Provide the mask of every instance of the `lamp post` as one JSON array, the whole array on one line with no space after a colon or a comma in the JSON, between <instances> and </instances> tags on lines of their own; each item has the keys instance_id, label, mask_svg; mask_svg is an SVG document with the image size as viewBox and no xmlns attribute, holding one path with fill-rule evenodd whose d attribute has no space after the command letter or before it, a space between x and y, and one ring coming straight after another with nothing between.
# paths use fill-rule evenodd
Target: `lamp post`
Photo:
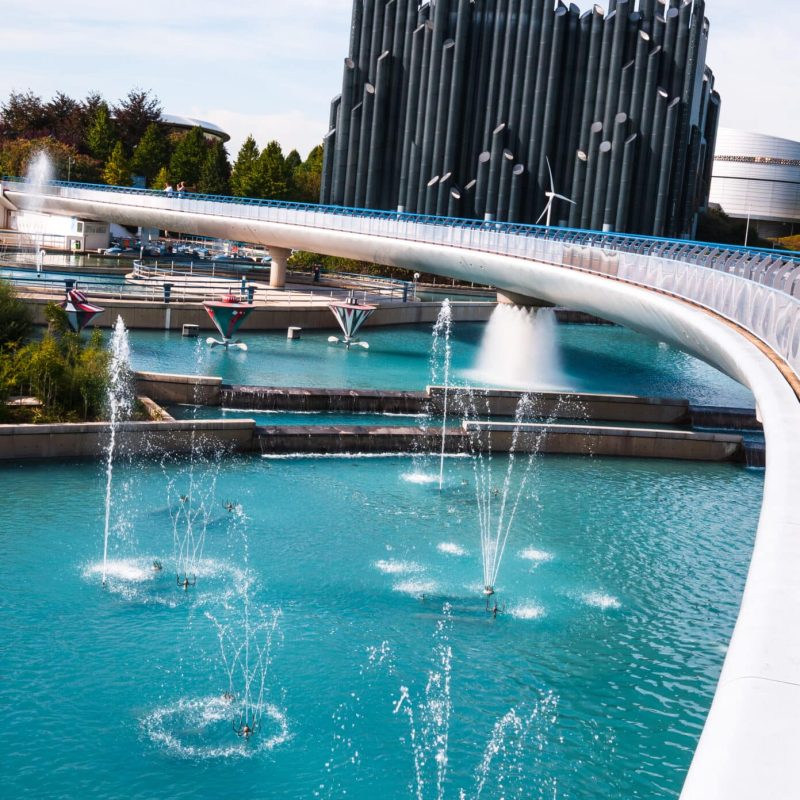
<instances>
[{"instance_id":1,"label":"lamp post","mask_svg":"<svg viewBox=\"0 0 800 800\"><path fill-rule=\"evenodd\" d=\"M72 156L68 156L68 169L67 182L70 182L71 178L71 166L73 162Z\"/></svg>"}]
</instances>

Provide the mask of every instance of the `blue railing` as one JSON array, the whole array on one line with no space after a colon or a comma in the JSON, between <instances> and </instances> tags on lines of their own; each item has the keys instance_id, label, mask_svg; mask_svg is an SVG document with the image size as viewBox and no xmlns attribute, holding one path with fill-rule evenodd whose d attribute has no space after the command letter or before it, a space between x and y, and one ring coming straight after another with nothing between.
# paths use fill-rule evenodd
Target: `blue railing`
<instances>
[{"instance_id":1,"label":"blue railing","mask_svg":"<svg viewBox=\"0 0 800 800\"><path fill-rule=\"evenodd\" d=\"M529 224L489 221L415 214L411 213L284 201L197 193L166 192L159 190L59 181L52 181L45 185L60 188L97 191L121 194L214 202L240 206L290 210L378 220L419 223L438 227L496 231L510 235L529 236L576 244L591 244L613 249L646 253L648 245L661 248L670 247L708 250L756 257L770 256L800 263L800 255L785 251L713 243L593 230L541 226ZM25 184L25 179L14 177L2 177L3 182Z\"/></svg>"}]
</instances>

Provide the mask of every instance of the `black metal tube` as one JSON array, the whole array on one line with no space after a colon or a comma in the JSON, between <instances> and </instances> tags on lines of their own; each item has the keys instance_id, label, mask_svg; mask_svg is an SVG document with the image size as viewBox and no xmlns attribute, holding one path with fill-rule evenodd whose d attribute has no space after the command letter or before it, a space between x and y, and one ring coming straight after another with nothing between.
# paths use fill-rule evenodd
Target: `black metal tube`
<instances>
[{"instance_id":1,"label":"black metal tube","mask_svg":"<svg viewBox=\"0 0 800 800\"><path fill-rule=\"evenodd\" d=\"M450 196L450 190L453 185L453 176L451 172L448 172L440 178L436 188L437 196L434 213L438 216L445 216L448 212L448 208Z\"/></svg>"},{"instance_id":2,"label":"black metal tube","mask_svg":"<svg viewBox=\"0 0 800 800\"><path fill-rule=\"evenodd\" d=\"M423 206L418 213L422 213L428 215L435 215L438 198L438 188L440 177L436 175L428 181L425 187L425 193Z\"/></svg>"},{"instance_id":3,"label":"black metal tube","mask_svg":"<svg viewBox=\"0 0 800 800\"><path fill-rule=\"evenodd\" d=\"M621 73L627 38L628 0L620 0L615 10L616 16L609 68L609 74L603 119L605 130L612 130L614 119L618 111L621 77Z\"/></svg>"},{"instance_id":4,"label":"black metal tube","mask_svg":"<svg viewBox=\"0 0 800 800\"><path fill-rule=\"evenodd\" d=\"M383 22L383 34L380 52L382 54L387 51L393 53L395 25L397 10L397 0L388 0L385 6ZM377 80L377 71L376 73L376 82Z\"/></svg>"},{"instance_id":5,"label":"black metal tube","mask_svg":"<svg viewBox=\"0 0 800 800\"><path fill-rule=\"evenodd\" d=\"M635 57L639 33L641 29L642 14L638 10L628 14L625 53L623 59L623 63L633 60Z\"/></svg>"},{"instance_id":6,"label":"black metal tube","mask_svg":"<svg viewBox=\"0 0 800 800\"><path fill-rule=\"evenodd\" d=\"M653 231L655 236L663 236L666 223L670 190L670 178L674 153L675 139L680 110L680 98L675 96L668 106L666 116L666 125L662 145L662 151L660 165L660 171L657 183L654 225Z\"/></svg>"},{"instance_id":7,"label":"black metal tube","mask_svg":"<svg viewBox=\"0 0 800 800\"><path fill-rule=\"evenodd\" d=\"M554 20L550 53L550 58L542 126L542 135L537 178L539 197L545 197L544 193L551 190L549 182L548 159L552 170L558 166L557 155L556 129L559 105L562 98L562 82L563 76L562 63L564 39L569 21L569 15L565 6L559 6L554 13Z\"/></svg>"},{"instance_id":8,"label":"black metal tube","mask_svg":"<svg viewBox=\"0 0 800 800\"><path fill-rule=\"evenodd\" d=\"M651 36L654 45L663 49L664 40L666 31L666 19L660 14L656 14L653 21Z\"/></svg>"},{"instance_id":9,"label":"black metal tube","mask_svg":"<svg viewBox=\"0 0 800 800\"><path fill-rule=\"evenodd\" d=\"M455 40L449 39L443 44L439 92L437 105L431 170L439 175L452 171L444 168L444 154L448 130L447 126L451 102L451 91L454 65L455 47Z\"/></svg>"},{"instance_id":10,"label":"black metal tube","mask_svg":"<svg viewBox=\"0 0 800 800\"><path fill-rule=\"evenodd\" d=\"M373 116L375 101L375 87L368 82L364 88L361 112L361 129L358 141L356 180L354 196L352 202L356 207L364 208L366 204L366 198L367 178L369 170L369 159L373 129Z\"/></svg>"},{"instance_id":11,"label":"black metal tube","mask_svg":"<svg viewBox=\"0 0 800 800\"><path fill-rule=\"evenodd\" d=\"M644 211L644 195L646 188L649 159L650 138L653 128L653 117L654 113L661 52L661 47L656 47L649 53L647 72L644 91L644 99L639 126L640 139L638 160L636 172L636 181L633 196L639 199L634 212L629 219L629 228L634 231L640 231L645 222Z\"/></svg>"},{"instance_id":12,"label":"black metal tube","mask_svg":"<svg viewBox=\"0 0 800 800\"><path fill-rule=\"evenodd\" d=\"M477 169L477 175L475 193L475 214L480 218L486 218L487 208L487 200L491 154L489 151L484 151L479 155Z\"/></svg>"},{"instance_id":13,"label":"black metal tube","mask_svg":"<svg viewBox=\"0 0 800 800\"><path fill-rule=\"evenodd\" d=\"M527 217L533 214L541 199L538 183L543 130L543 124L547 94L550 59L555 15L545 7L542 20L539 54L537 69L537 76L530 136L527 155L527 166L531 179L528 183L528 192L525 200L523 213Z\"/></svg>"},{"instance_id":14,"label":"black metal tube","mask_svg":"<svg viewBox=\"0 0 800 800\"><path fill-rule=\"evenodd\" d=\"M565 163L565 169L563 179L564 185L571 186L573 182L573 176L575 164L575 154L580 143L581 133L580 127L587 81L587 67L593 12L587 11L581 16L579 29L580 43L577 59L575 77L575 87L573 95L568 138L564 153Z\"/></svg>"},{"instance_id":15,"label":"black metal tube","mask_svg":"<svg viewBox=\"0 0 800 800\"><path fill-rule=\"evenodd\" d=\"M639 31L637 41L631 102L628 111L632 125L637 129L641 129L641 115L643 105L651 40L649 35L643 31Z\"/></svg>"},{"instance_id":16,"label":"black metal tube","mask_svg":"<svg viewBox=\"0 0 800 800\"><path fill-rule=\"evenodd\" d=\"M462 206L461 213L465 216L480 216L476 210L475 199L477 179L473 178L461 189L461 196Z\"/></svg>"},{"instance_id":17,"label":"black metal tube","mask_svg":"<svg viewBox=\"0 0 800 800\"><path fill-rule=\"evenodd\" d=\"M520 127L518 144L521 157L527 156L527 145L530 139L533 109L535 100L536 72L541 41L541 29L544 0L533 0L531 10L525 65L525 71L520 112ZM526 166L530 171L530 162Z\"/></svg>"},{"instance_id":18,"label":"black metal tube","mask_svg":"<svg viewBox=\"0 0 800 800\"><path fill-rule=\"evenodd\" d=\"M514 54L508 110L508 122L510 134L510 144L516 152L521 152L520 129L520 123L522 99L525 82L525 66L527 55L528 40L531 21L531 0L523 0L519 6L518 17L516 26L517 34L514 49Z\"/></svg>"},{"instance_id":19,"label":"black metal tube","mask_svg":"<svg viewBox=\"0 0 800 800\"><path fill-rule=\"evenodd\" d=\"M414 137L417 155L412 162L412 168L409 176L408 199L407 204L408 208L423 209L427 178L422 170L423 145L426 115L431 75L430 68L433 46L433 24L429 19L424 25L424 42L421 69L420 98L417 105L417 112L416 131Z\"/></svg>"},{"instance_id":20,"label":"black metal tube","mask_svg":"<svg viewBox=\"0 0 800 800\"><path fill-rule=\"evenodd\" d=\"M646 188L641 200L644 209L643 218L643 230L648 235L652 235L654 224L654 213L656 201L656 195L660 170L660 161L662 153L668 96L664 89L659 89L656 98L653 127L647 145L649 151Z\"/></svg>"},{"instance_id":21,"label":"black metal tube","mask_svg":"<svg viewBox=\"0 0 800 800\"><path fill-rule=\"evenodd\" d=\"M684 192L682 214L678 212L678 229L682 231L689 230L691 219L694 213L694 208L697 191L701 137L699 129L693 125L690 140L687 174L688 178L687 185Z\"/></svg>"},{"instance_id":22,"label":"black metal tube","mask_svg":"<svg viewBox=\"0 0 800 800\"><path fill-rule=\"evenodd\" d=\"M511 177L511 187L509 200L508 217L508 222L519 222L521 219L521 204L524 196L525 182L525 168L523 164L519 163L513 166Z\"/></svg>"},{"instance_id":23,"label":"black metal tube","mask_svg":"<svg viewBox=\"0 0 800 800\"><path fill-rule=\"evenodd\" d=\"M486 147L491 139L492 132L497 125L504 121L498 118L498 101L502 71L502 52L509 0L496 0L496 6L491 43L491 64L488 80L485 112L483 116L484 124L483 142Z\"/></svg>"},{"instance_id":24,"label":"black metal tube","mask_svg":"<svg viewBox=\"0 0 800 800\"><path fill-rule=\"evenodd\" d=\"M514 69L516 61L516 50L517 39L520 32L519 25L520 8L522 0L510 0L506 14L505 33L502 54L502 70L500 79L497 116L498 121L509 121L511 93L514 81Z\"/></svg>"},{"instance_id":25,"label":"black metal tube","mask_svg":"<svg viewBox=\"0 0 800 800\"><path fill-rule=\"evenodd\" d=\"M336 129L334 171L331 198L332 204L344 204L345 200L346 177L348 168L350 129L356 73L354 60L347 58L344 63L343 85Z\"/></svg>"},{"instance_id":26,"label":"black metal tube","mask_svg":"<svg viewBox=\"0 0 800 800\"><path fill-rule=\"evenodd\" d=\"M611 12L606 16L604 25L602 46L598 71L598 81L593 114L593 119L600 121L604 120L605 105L609 80L609 70L616 29L617 17L615 12Z\"/></svg>"},{"instance_id":27,"label":"black metal tube","mask_svg":"<svg viewBox=\"0 0 800 800\"><path fill-rule=\"evenodd\" d=\"M397 200L399 212L405 211L408 191L411 154L411 150L416 127L417 105L419 98L419 87L421 76L422 55L424 34L424 26L420 25L413 31L412 38L406 107L402 145L402 158Z\"/></svg>"},{"instance_id":28,"label":"black metal tube","mask_svg":"<svg viewBox=\"0 0 800 800\"><path fill-rule=\"evenodd\" d=\"M591 224L597 169L599 157L599 149L603 134L603 123L598 121L593 123L590 130L588 158L585 179L585 184L581 207L581 214L580 227L589 228ZM572 198L578 202L582 201L578 198Z\"/></svg>"},{"instance_id":29,"label":"black metal tube","mask_svg":"<svg viewBox=\"0 0 800 800\"><path fill-rule=\"evenodd\" d=\"M323 139L323 165L321 178L320 197L320 203L324 205L332 204L331 196L333 177L333 169L336 131L333 127L328 132Z\"/></svg>"},{"instance_id":30,"label":"black metal tube","mask_svg":"<svg viewBox=\"0 0 800 800\"><path fill-rule=\"evenodd\" d=\"M672 83L673 64L675 56L680 13L677 8L671 8L666 11L665 18L665 24L664 43L662 48L664 55L662 59L662 69L660 77L660 84L668 89Z\"/></svg>"},{"instance_id":31,"label":"black metal tube","mask_svg":"<svg viewBox=\"0 0 800 800\"><path fill-rule=\"evenodd\" d=\"M503 150L504 150L507 128L506 123L501 123L492 131L492 139L491 158L489 168L489 177L486 201L486 217L492 219L496 219Z\"/></svg>"},{"instance_id":32,"label":"black metal tube","mask_svg":"<svg viewBox=\"0 0 800 800\"><path fill-rule=\"evenodd\" d=\"M633 81L634 75L635 61L631 60L622 68L621 73L619 97L617 105L618 111L628 114L631 105Z\"/></svg>"},{"instance_id":33,"label":"black metal tube","mask_svg":"<svg viewBox=\"0 0 800 800\"><path fill-rule=\"evenodd\" d=\"M369 155L365 201L365 208L375 208L384 207L381 195L382 189L387 183L391 185L391 180L385 180L384 175L387 123L389 115L390 103L391 55L387 49L378 60L376 69L377 81L375 88L375 94L371 136L369 148Z\"/></svg>"},{"instance_id":34,"label":"black metal tube","mask_svg":"<svg viewBox=\"0 0 800 800\"><path fill-rule=\"evenodd\" d=\"M603 141L598 148L598 164L596 169L595 182L592 207L591 228L597 230L602 229L605 206L605 200L607 192L609 171L610 167L612 143L609 141Z\"/></svg>"},{"instance_id":35,"label":"black metal tube","mask_svg":"<svg viewBox=\"0 0 800 800\"><path fill-rule=\"evenodd\" d=\"M458 142L463 140L463 114L465 86L467 82L469 32L472 25L472 5L470 0L459 0L456 32L455 37L455 49L453 59L453 72L450 93L450 101L447 120L447 127L443 163L443 171L457 171L459 166L457 162Z\"/></svg>"},{"instance_id":36,"label":"black metal tube","mask_svg":"<svg viewBox=\"0 0 800 800\"><path fill-rule=\"evenodd\" d=\"M457 218L460 216L464 216L460 209L462 197L460 189L456 186L452 186L448 195L447 212L447 216L451 218Z\"/></svg>"},{"instance_id":37,"label":"black metal tube","mask_svg":"<svg viewBox=\"0 0 800 800\"><path fill-rule=\"evenodd\" d=\"M624 151L624 143L628 133L627 129L628 121L627 114L619 112L614 119L610 167L608 177L604 211L602 219L603 230L613 230L616 222L616 216L620 190L621 174Z\"/></svg>"},{"instance_id":38,"label":"black metal tube","mask_svg":"<svg viewBox=\"0 0 800 800\"><path fill-rule=\"evenodd\" d=\"M572 158L567 158L573 107L575 103L575 95L580 83L576 70L581 42L580 19L579 9L573 3L570 8L565 26L563 49L563 59L561 63L562 100L558 103L555 140L553 145L556 155L553 167L557 182L561 188L569 184L565 173L570 172L569 181L571 181L571 171L567 169L567 161L571 166Z\"/></svg>"},{"instance_id":39,"label":"black metal tube","mask_svg":"<svg viewBox=\"0 0 800 800\"><path fill-rule=\"evenodd\" d=\"M347 146L347 150L350 155L346 162L346 178L343 204L347 206L353 206L356 190L357 174L358 168L357 155L359 151L361 127L361 121L362 103L358 103L352 110L350 116L350 120L349 141Z\"/></svg>"},{"instance_id":40,"label":"black metal tube","mask_svg":"<svg viewBox=\"0 0 800 800\"><path fill-rule=\"evenodd\" d=\"M351 21L350 39L348 53L348 57L352 59L356 59L359 53L363 16L363 0L354 0Z\"/></svg>"},{"instance_id":41,"label":"black metal tube","mask_svg":"<svg viewBox=\"0 0 800 800\"><path fill-rule=\"evenodd\" d=\"M615 230L622 233L629 232L628 224L633 174L636 158L637 142L640 136L636 133L632 133L625 141L623 155L623 160L617 209Z\"/></svg>"},{"instance_id":42,"label":"black metal tube","mask_svg":"<svg viewBox=\"0 0 800 800\"><path fill-rule=\"evenodd\" d=\"M500 172L500 179L498 195L496 218L499 221L508 221L509 217L510 199L512 172L514 165L514 155L510 150L505 149L502 154Z\"/></svg>"},{"instance_id":43,"label":"black metal tube","mask_svg":"<svg viewBox=\"0 0 800 800\"><path fill-rule=\"evenodd\" d=\"M382 46L384 30L384 17L386 6L386 0L375 0L373 15L372 34L370 49L367 81L374 84L376 77L377 60L382 51Z\"/></svg>"},{"instance_id":44,"label":"black metal tube","mask_svg":"<svg viewBox=\"0 0 800 800\"><path fill-rule=\"evenodd\" d=\"M591 27L589 51L587 59L587 74L584 97L584 104L581 118L579 147L584 153L588 153L590 127L595 119L593 116L597 90L600 59L602 48L604 16L602 8L596 4L593 8L593 14Z\"/></svg>"},{"instance_id":45,"label":"black metal tube","mask_svg":"<svg viewBox=\"0 0 800 800\"><path fill-rule=\"evenodd\" d=\"M364 0L364 4L358 57L355 59L358 72L356 80L356 89L360 93L364 84L369 80L368 76L372 38L373 23L375 6L377 0Z\"/></svg>"},{"instance_id":46,"label":"black metal tube","mask_svg":"<svg viewBox=\"0 0 800 800\"><path fill-rule=\"evenodd\" d=\"M337 94L333 99L331 103L329 118L329 131L337 126L339 109L341 103L341 94Z\"/></svg>"},{"instance_id":47,"label":"black metal tube","mask_svg":"<svg viewBox=\"0 0 800 800\"><path fill-rule=\"evenodd\" d=\"M569 226L573 228L579 227L581 223L583 200L585 190L588 156L583 150L577 150L575 158L575 164L573 170L573 178L571 195L574 205L570 205L569 222Z\"/></svg>"}]
</instances>

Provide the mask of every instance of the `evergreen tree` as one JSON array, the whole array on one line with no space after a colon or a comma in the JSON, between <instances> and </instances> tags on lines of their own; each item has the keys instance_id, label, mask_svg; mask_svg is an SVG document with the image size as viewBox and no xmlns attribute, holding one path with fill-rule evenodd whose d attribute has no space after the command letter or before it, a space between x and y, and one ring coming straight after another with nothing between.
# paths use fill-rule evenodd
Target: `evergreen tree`
<instances>
[{"instance_id":1,"label":"evergreen tree","mask_svg":"<svg viewBox=\"0 0 800 800\"><path fill-rule=\"evenodd\" d=\"M5 138L40 138L49 134L49 120L47 110L40 97L31 92L23 93L12 92L8 100L0 109L0 133Z\"/></svg>"},{"instance_id":2,"label":"evergreen tree","mask_svg":"<svg viewBox=\"0 0 800 800\"><path fill-rule=\"evenodd\" d=\"M232 171L230 182L231 190L235 196L248 197L261 197L261 188L259 172L259 150L253 137L249 135L240 149Z\"/></svg>"},{"instance_id":3,"label":"evergreen tree","mask_svg":"<svg viewBox=\"0 0 800 800\"><path fill-rule=\"evenodd\" d=\"M292 183L292 199L298 202L313 203L319 203L323 157L323 148L321 144L311 150L308 157L294 172Z\"/></svg>"},{"instance_id":4,"label":"evergreen tree","mask_svg":"<svg viewBox=\"0 0 800 800\"><path fill-rule=\"evenodd\" d=\"M202 193L223 195L228 193L231 174L231 169L224 145L221 141L217 141L209 147L201 172L200 180L198 186L198 191Z\"/></svg>"},{"instance_id":5,"label":"evergreen tree","mask_svg":"<svg viewBox=\"0 0 800 800\"><path fill-rule=\"evenodd\" d=\"M290 174L286 159L284 158L280 144L274 140L269 142L260 155L258 165L258 171L260 175L261 191L261 196L270 199L287 199L289 191Z\"/></svg>"},{"instance_id":6,"label":"evergreen tree","mask_svg":"<svg viewBox=\"0 0 800 800\"><path fill-rule=\"evenodd\" d=\"M108 106L102 102L97 108L86 133L86 145L89 152L93 157L104 163L108 160L114 147L116 137Z\"/></svg>"},{"instance_id":7,"label":"evergreen tree","mask_svg":"<svg viewBox=\"0 0 800 800\"><path fill-rule=\"evenodd\" d=\"M81 112L81 104L63 93L58 91L54 98L44 107L48 117L51 133L54 138L63 143L73 147L79 147L83 139Z\"/></svg>"},{"instance_id":8,"label":"evergreen tree","mask_svg":"<svg viewBox=\"0 0 800 800\"><path fill-rule=\"evenodd\" d=\"M162 109L158 97L150 97L149 92L137 89L133 89L113 109L114 117L119 133L127 152L131 153L137 143L141 140L150 124L160 122Z\"/></svg>"},{"instance_id":9,"label":"evergreen tree","mask_svg":"<svg viewBox=\"0 0 800 800\"><path fill-rule=\"evenodd\" d=\"M208 149L202 129L198 127L194 127L179 140L175 148L170 161L170 173L178 182L183 181L189 186L194 188L198 186L203 165L206 158Z\"/></svg>"},{"instance_id":10,"label":"evergreen tree","mask_svg":"<svg viewBox=\"0 0 800 800\"><path fill-rule=\"evenodd\" d=\"M296 149L293 149L286 157L285 161L288 169L293 174L302 164L302 158Z\"/></svg>"},{"instance_id":11,"label":"evergreen tree","mask_svg":"<svg viewBox=\"0 0 800 800\"><path fill-rule=\"evenodd\" d=\"M147 184L151 183L159 171L168 161L168 147L162 126L151 122L135 150L131 162L131 169L135 174L144 176Z\"/></svg>"},{"instance_id":12,"label":"evergreen tree","mask_svg":"<svg viewBox=\"0 0 800 800\"><path fill-rule=\"evenodd\" d=\"M171 181L168 168L164 165L156 175L151 183L149 188L154 189L161 190L165 189L168 184L171 184Z\"/></svg>"},{"instance_id":13,"label":"evergreen tree","mask_svg":"<svg viewBox=\"0 0 800 800\"><path fill-rule=\"evenodd\" d=\"M106 184L114 186L127 186L131 185L131 175L129 163L125 155L122 141L117 141L105 166L103 173L103 178Z\"/></svg>"}]
</instances>

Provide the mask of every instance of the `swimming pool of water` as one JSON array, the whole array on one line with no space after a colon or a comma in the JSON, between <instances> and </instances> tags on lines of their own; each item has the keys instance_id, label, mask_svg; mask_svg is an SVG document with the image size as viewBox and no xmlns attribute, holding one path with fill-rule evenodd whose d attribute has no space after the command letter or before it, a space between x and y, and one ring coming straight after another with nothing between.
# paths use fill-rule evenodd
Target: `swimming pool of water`
<instances>
[{"instance_id":1,"label":"swimming pool of water","mask_svg":"<svg viewBox=\"0 0 800 800\"><path fill-rule=\"evenodd\" d=\"M475 484L482 474L487 489L503 486L507 458L491 458L488 477L468 458L448 459L442 493L406 458L247 458L119 464L115 471L108 589L100 588L104 482L100 466L87 462L3 465L0 474L8 498L1 529L0 704L5 711L0 736L5 796L187 798L252 797L457 798L462 788L467 798L676 798L711 699L743 587L763 485L760 474L729 466L552 457L535 461L519 506L496 587L506 611L495 618L483 609ZM259 734L247 742L235 736L222 694L229 687L214 619L235 643L269 610L280 610L265 685L270 711ZM194 542L205 536L194 587L185 592L175 584L176 542L182 542L191 516ZM510 480L513 494L525 474L519 462ZM447 769L436 789L436 752Z\"/></svg>"},{"instance_id":2,"label":"swimming pool of water","mask_svg":"<svg viewBox=\"0 0 800 800\"><path fill-rule=\"evenodd\" d=\"M229 384L421 390L430 382L431 325L364 329L363 336L370 344L369 352L357 348L349 351L326 342L330 331L304 331L302 340L288 341L284 331L242 335L249 352L213 350L202 339L187 339L174 332L130 331L133 367L143 370L220 376ZM597 325L560 325L556 327L562 367L562 388L577 391L685 398L699 404L752 407L755 403L749 390L704 363L676 349L620 327ZM485 325L473 323L454 323L452 337L454 382L467 382L465 374L474 366Z\"/></svg>"}]
</instances>

